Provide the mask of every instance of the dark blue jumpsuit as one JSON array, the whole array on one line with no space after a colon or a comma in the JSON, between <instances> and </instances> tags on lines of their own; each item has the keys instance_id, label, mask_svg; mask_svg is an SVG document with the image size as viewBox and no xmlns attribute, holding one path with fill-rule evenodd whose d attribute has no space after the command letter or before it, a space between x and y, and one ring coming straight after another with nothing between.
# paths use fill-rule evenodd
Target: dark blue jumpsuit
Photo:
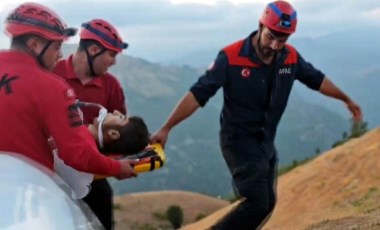
<instances>
[{"instance_id":1,"label":"dark blue jumpsuit","mask_svg":"<svg viewBox=\"0 0 380 230\"><path fill-rule=\"evenodd\" d=\"M229 45L220 51L213 65L190 89L200 105L204 106L220 87L223 87L223 93L224 101L220 119L221 128L220 133L220 143L223 156L233 177L233 181L240 195L245 198L238 206L216 224L212 229L257 229L263 221L273 210L276 202L275 191L275 183L277 164L277 154L274 144L276 129L284 111L293 85L294 80L298 80L313 90L318 90L324 78L324 74L305 61L292 46L287 45L277 54L273 64L267 65L261 62L255 53L252 43L252 37L258 32L253 32L248 38Z\"/></svg>"}]
</instances>

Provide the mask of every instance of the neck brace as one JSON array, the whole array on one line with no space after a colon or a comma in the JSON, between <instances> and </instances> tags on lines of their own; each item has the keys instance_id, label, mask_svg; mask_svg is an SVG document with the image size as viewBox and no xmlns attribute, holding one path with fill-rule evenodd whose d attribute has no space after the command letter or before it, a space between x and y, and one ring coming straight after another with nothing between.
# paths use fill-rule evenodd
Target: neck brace
<instances>
[{"instance_id":1,"label":"neck brace","mask_svg":"<svg viewBox=\"0 0 380 230\"><path fill-rule=\"evenodd\" d=\"M102 148L104 147L104 141L102 127L104 121L108 113L108 110L101 105L96 103L86 102L82 102L78 100L76 102L79 107L96 107L100 108L99 113L97 120L99 124L98 127L98 137L99 147Z\"/></svg>"},{"instance_id":2,"label":"neck brace","mask_svg":"<svg viewBox=\"0 0 380 230\"><path fill-rule=\"evenodd\" d=\"M104 121L108 113L107 109L106 109L103 107L102 107L99 112L99 115L97 119L99 124L98 127L98 137L99 147L102 149L104 147L104 143L102 127Z\"/></svg>"}]
</instances>

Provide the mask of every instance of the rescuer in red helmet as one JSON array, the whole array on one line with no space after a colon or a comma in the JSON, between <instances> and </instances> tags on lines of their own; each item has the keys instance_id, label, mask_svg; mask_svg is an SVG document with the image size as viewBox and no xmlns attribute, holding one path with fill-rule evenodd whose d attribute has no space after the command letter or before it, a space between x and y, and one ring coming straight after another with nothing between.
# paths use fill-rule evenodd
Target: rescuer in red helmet
<instances>
[{"instance_id":1,"label":"rescuer in red helmet","mask_svg":"<svg viewBox=\"0 0 380 230\"><path fill-rule=\"evenodd\" d=\"M82 24L81 28L79 46L74 54L70 55L67 59L60 61L52 71L64 79L74 90L81 101L99 104L105 107L108 111L112 112L116 110L126 115L126 108L123 90L119 82L116 77L109 73L108 69L116 63L116 57L129 46L124 42L116 28L108 22L102 19L94 19ZM93 182L89 195L83 199L90 207L97 216L106 229L113 229L113 194L111 186L106 179L101 179ZM85 124L91 124L100 112L98 107L82 107Z\"/></svg>"},{"instance_id":2,"label":"rescuer in red helmet","mask_svg":"<svg viewBox=\"0 0 380 230\"><path fill-rule=\"evenodd\" d=\"M231 44L222 49L217 56L214 62L209 68L190 89L180 101L165 123L151 138L152 143L159 142L164 146L172 128L195 112L199 107L203 107L219 88L223 88L224 100L220 118L220 144L224 159L230 171L235 186L240 196L244 199L215 225L210 229L221 229L225 230L236 229L259 229L275 207L276 199L275 191L277 152L274 143L277 127L285 109L294 81L297 80L314 90L344 102L355 120L361 120L362 116L360 107L335 85L320 71L304 60L294 47L286 43L290 35L296 31L297 23L297 13L289 3L284 1L275 1L268 4L260 18L258 31L254 31L246 38Z\"/></svg>"},{"instance_id":3,"label":"rescuer in red helmet","mask_svg":"<svg viewBox=\"0 0 380 230\"><path fill-rule=\"evenodd\" d=\"M0 137L0 151L15 152L23 155L54 171L54 162L52 149L48 142L50 138L54 139L59 157L67 165L77 170L94 174L104 174L121 178L128 178L136 175L129 161L117 161L104 156L98 152L96 144L87 128L83 124L82 113L78 107L75 92L69 87L67 83L51 72L57 61L62 57L61 48L63 41L76 34L76 29L67 27L61 18L52 10L40 4L34 3L24 3L12 10L5 19L5 31L11 40L11 48L0 52L0 118L1 122Z\"/></svg>"}]
</instances>

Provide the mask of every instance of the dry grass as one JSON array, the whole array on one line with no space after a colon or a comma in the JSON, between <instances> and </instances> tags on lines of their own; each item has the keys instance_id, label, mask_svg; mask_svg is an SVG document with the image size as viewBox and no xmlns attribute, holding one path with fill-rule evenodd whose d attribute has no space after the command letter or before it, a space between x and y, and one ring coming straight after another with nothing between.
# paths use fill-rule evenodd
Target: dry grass
<instances>
[{"instance_id":1,"label":"dry grass","mask_svg":"<svg viewBox=\"0 0 380 230\"><path fill-rule=\"evenodd\" d=\"M194 222L199 215L208 215L221 208L227 206L230 202L191 192L177 191L163 191L161 192L150 192L122 195L124 196L115 197L115 201L116 207L115 212L116 230L140 229L144 229L143 227L151 226L156 228L160 227L170 226L169 222L163 220L159 220L154 214L164 214L169 206L173 205L177 205L181 207L184 213L184 224L188 224Z\"/></svg>"},{"instance_id":2,"label":"dry grass","mask_svg":"<svg viewBox=\"0 0 380 230\"><path fill-rule=\"evenodd\" d=\"M278 201L277 206L271 218L263 229L269 230L294 230L307 228L312 229L380 229L380 208L378 202L380 195L380 129L376 129L361 137L329 151L310 162L295 169L279 178L278 187ZM210 216L199 222L185 227L186 230L206 229L228 211L228 207L222 211Z\"/></svg>"}]
</instances>

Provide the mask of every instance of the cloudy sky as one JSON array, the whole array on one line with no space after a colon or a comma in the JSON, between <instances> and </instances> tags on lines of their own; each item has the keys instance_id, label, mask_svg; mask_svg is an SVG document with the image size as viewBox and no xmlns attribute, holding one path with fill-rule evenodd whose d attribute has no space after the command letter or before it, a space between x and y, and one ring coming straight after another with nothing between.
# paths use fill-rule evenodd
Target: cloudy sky
<instances>
[{"instance_id":1,"label":"cloudy sky","mask_svg":"<svg viewBox=\"0 0 380 230\"><path fill-rule=\"evenodd\" d=\"M82 22L95 18L103 18L113 23L120 31L123 37L131 45L125 53L135 56L145 58L152 61L160 61L178 57L182 54L194 53L203 50L220 48L236 40L244 37L257 28L258 19L267 1L262 0L120 0L41 0L37 1L55 9L69 25L79 27ZM363 36L378 36L380 27L380 0L375 0L290 0L298 12L299 24L297 33L292 38L308 37L315 38L333 33L348 31L354 33L363 29L367 31L376 31L376 34L363 34ZM4 18L11 9L22 1L18 0L0 0L0 20L4 22ZM3 34L0 38L0 48L6 48L8 43L6 38ZM77 42L79 38L74 38L70 42Z\"/></svg>"}]
</instances>

